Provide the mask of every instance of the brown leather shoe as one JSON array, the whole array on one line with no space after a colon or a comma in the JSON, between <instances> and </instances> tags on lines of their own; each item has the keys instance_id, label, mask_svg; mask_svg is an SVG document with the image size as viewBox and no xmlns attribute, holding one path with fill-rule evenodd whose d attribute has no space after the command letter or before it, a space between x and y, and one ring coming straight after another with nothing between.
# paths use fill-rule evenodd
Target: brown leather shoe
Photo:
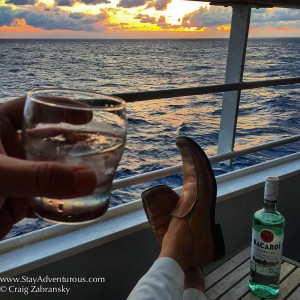
<instances>
[{"instance_id":1,"label":"brown leather shoe","mask_svg":"<svg viewBox=\"0 0 300 300\"><path fill-rule=\"evenodd\" d=\"M176 139L176 143L181 153L183 164L183 190L180 199L172 212L172 216L179 218L184 218L189 220L189 226L193 242L193 252L190 267L200 267L212 261L223 258L225 251L224 241L220 226L215 224L215 211L217 187L216 182L211 165L205 153L197 143L188 137L181 136Z\"/></svg>"},{"instance_id":2,"label":"brown leather shoe","mask_svg":"<svg viewBox=\"0 0 300 300\"><path fill-rule=\"evenodd\" d=\"M172 217L171 214L179 199L179 195L175 192L169 187L165 185L160 185L149 189L143 192L141 196L145 212L152 229L152 230L161 246L164 235L168 229Z\"/></svg>"}]
</instances>

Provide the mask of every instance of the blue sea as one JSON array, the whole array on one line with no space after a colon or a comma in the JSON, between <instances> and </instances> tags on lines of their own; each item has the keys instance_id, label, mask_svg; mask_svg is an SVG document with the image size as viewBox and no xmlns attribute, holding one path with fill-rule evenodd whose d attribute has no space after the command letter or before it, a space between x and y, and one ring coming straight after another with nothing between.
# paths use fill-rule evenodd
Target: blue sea
<instances>
[{"instance_id":1,"label":"blue sea","mask_svg":"<svg viewBox=\"0 0 300 300\"><path fill-rule=\"evenodd\" d=\"M228 43L228 39L194 39L190 40L0 40L0 69L2 73L0 79L0 100L21 95L32 88L51 87L74 88L99 91L107 94L172 88L195 87L205 85L224 83ZM216 155L221 108L222 93L128 103L128 135L126 149L115 178L122 178L179 164L180 156L175 144L176 135L186 135L192 137L203 147L209 156ZM291 85L242 91L237 128L235 150L299 134L300 122L300 85L293 89ZM281 39L249 39L244 74L244 81L271 79L300 76L300 38L283 38ZM224 164L213 164L216 175L239 169L277 157L300 151L300 142L235 159L230 167ZM181 174L112 192L111 206L132 201L138 198L143 190L157 184L167 184L173 187L180 186L182 182ZM14 227L9 237L50 225L45 221L25 219Z\"/></svg>"}]
</instances>

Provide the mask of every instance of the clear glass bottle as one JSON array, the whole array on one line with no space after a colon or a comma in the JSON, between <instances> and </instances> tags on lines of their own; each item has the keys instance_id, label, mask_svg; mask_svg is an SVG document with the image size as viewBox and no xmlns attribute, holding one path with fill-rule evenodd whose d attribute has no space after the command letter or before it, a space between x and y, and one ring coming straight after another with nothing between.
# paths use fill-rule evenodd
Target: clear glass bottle
<instances>
[{"instance_id":1,"label":"clear glass bottle","mask_svg":"<svg viewBox=\"0 0 300 300\"><path fill-rule=\"evenodd\" d=\"M279 292L279 285L281 264L283 240L284 233L285 219L283 215L277 211L276 206L278 195L279 178L268 176L265 183L264 200L264 205L262 209L254 213L253 219L251 252L250 265L250 271L249 286L251 291L260 297L265 298L271 298L276 296Z\"/></svg>"}]
</instances>

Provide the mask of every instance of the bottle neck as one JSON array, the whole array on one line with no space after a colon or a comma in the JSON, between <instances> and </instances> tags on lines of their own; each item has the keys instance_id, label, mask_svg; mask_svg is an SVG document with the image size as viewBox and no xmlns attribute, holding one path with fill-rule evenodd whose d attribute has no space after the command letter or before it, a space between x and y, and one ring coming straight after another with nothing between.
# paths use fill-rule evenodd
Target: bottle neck
<instances>
[{"instance_id":1,"label":"bottle neck","mask_svg":"<svg viewBox=\"0 0 300 300\"><path fill-rule=\"evenodd\" d=\"M264 209L267 211L271 212L275 212L277 211L276 206L276 201L270 202L264 199Z\"/></svg>"}]
</instances>

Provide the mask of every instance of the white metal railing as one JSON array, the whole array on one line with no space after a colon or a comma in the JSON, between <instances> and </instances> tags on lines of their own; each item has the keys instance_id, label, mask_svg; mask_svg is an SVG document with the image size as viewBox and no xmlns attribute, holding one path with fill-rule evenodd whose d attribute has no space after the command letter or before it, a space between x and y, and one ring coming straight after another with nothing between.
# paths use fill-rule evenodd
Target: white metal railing
<instances>
[{"instance_id":1,"label":"white metal railing","mask_svg":"<svg viewBox=\"0 0 300 300\"><path fill-rule=\"evenodd\" d=\"M178 165L176 166L168 167L162 169L141 174L118 180L114 180L112 190L120 189L120 188L124 187L138 184L165 177L179 173L182 169L182 165ZM295 142L300 141L300 134L295 136L286 138L276 141L269 142L244 149L234 151L224 154L213 156L209 159L211 163L215 163L224 161L230 159L240 157L249 154L279 146L286 144Z\"/></svg>"},{"instance_id":2,"label":"white metal railing","mask_svg":"<svg viewBox=\"0 0 300 300\"><path fill-rule=\"evenodd\" d=\"M148 100L172 98L186 96L199 95L213 93L232 91L250 89L276 86L281 85L300 84L300 77L292 77L294 78L279 79L255 81L215 85L186 88L170 89L149 91L130 93L125 93L113 94L122 98L128 102L132 102ZM138 184L180 173L182 169L182 165L177 165L150 172L145 173L118 180L114 180L112 188L114 190L124 187ZM276 141L270 142L240 150L217 155L210 158L211 163L221 162L230 159L242 156L293 142L300 141L300 135L290 137Z\"/></svg>"},{"instance_id":3,"label":"white metal railing","mask_svg":"<svg viewBox=\"0 0 300 300\"><path fill-rule=\"evenodd\" d=\"M148 100L161 99L177 97L197 95L222 92L241 90L269 87L283 85L287 85L300 83L300 77L293 77L293 78L265 80L224 84L204 86L188 88L168 89L160 90L146 91L131 93L124 93L112 94L121 98L128 102L132 102Z\"/></svg>"},{"instance_id":4,"label":"white metal railing","mask_svg":"<svg viewBox=\"0 0 300 300\"><path fill-rule=\"evenodd\" d=\"M172 98L186 96L198 95L230 91L251 89L284 85L300 84L300 77L292 77L294 78L278 79L235 83L185 88L171 89L147 91L131 93L126 93L112 94L122 98L128 102L132 102L148 100ZM134 185L165 177L179 173L182 169L182 165L177 165L150 172L145 173L118 180L114 180L112 187L112 190L116 190L123 187ZM240 150L217 155L210 158L210 162L213 163L225 161L229 159L235 158L260 151L272 148L278 146L298 141L300 141L300 135L290 137L276 141L270 142Z\"/></svg>"}]
</instances>

